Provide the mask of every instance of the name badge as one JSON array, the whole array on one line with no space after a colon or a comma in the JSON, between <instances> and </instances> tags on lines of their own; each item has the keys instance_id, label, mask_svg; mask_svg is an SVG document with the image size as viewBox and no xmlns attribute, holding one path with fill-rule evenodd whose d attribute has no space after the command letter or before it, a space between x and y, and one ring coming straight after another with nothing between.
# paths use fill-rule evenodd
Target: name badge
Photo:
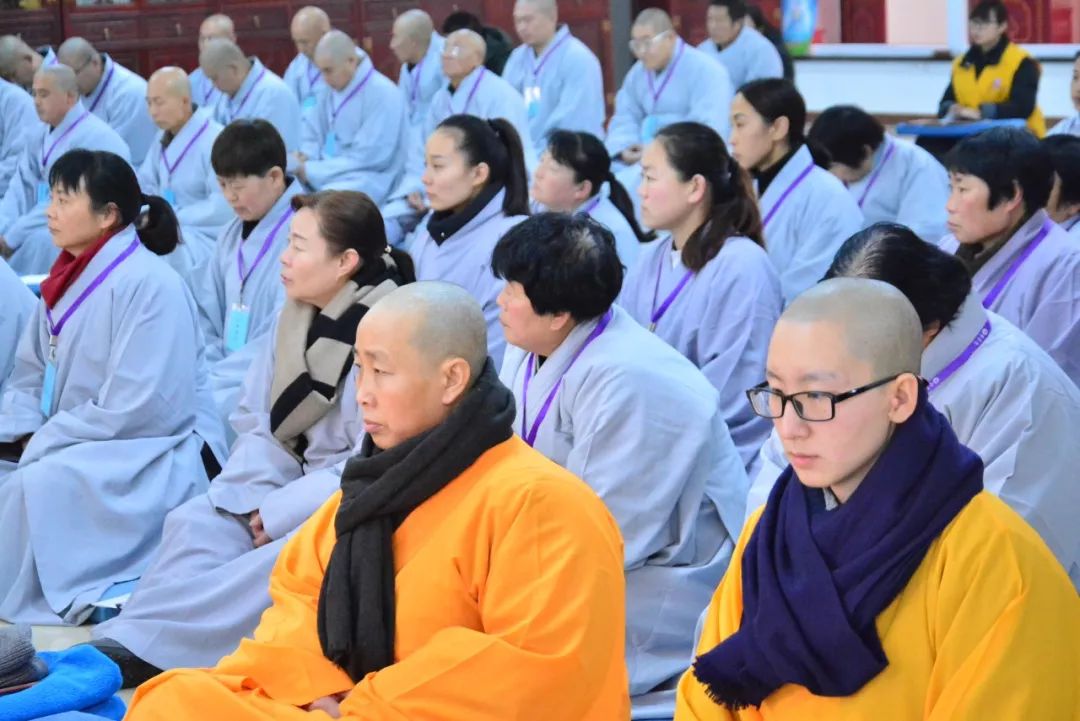
<instances>
[{"instance_id":1,"label":"name badge","mask_svg":"<svg viewBox=\"0 0 1080 721\"><path fill-rule=\"evenodd\" d=\"M337 155L338 151L338 146L336 136L336 132L330 131L326 136L324 146L324 155L327 157L333 157Z\"/></svg>"},{"instance_id":2,"label":"name badge","mask_svg":"<svg viewBox=\"0 0 1080 721\"><path fill-rule=\"evenodd\" d=\"M227 314L225 334L225 349L227 353L232 353L244 347L247 343L250 321L250 308L241 304L234 304Z\"/></svg>"},{"instance_id":3,"label":"name badge","mask_svg":"<svg viewBox=\"0 0 1080 721\"><path fill-rule=\"evenodd\" d=\"M308 95L303 99L302 104L302 111L308 111L313 109L316 107L317 101L316 97L313 95Z\"/></svg>"},{"instance_id":4,"label":"name badge","mask_svg":"<svg viewBox=\"0 0 1080 721\"><path fill-rule=\"evenodd\" d=\"M650 115L643 120L641 138L643 144L650 144L657 134L659 129L659 122L656 116Z\"/></svg>"},{"instance_id":5,"label":"name badge","mask_svg":"<svg viewBox=\"0 0 1080 721\"><path fill-rule=\"evenodd\" d=\"M531 120L536 118L540 112L541 92L540 86L531 86L525 88L524 96L525 100L528 118Z\"/></svg>"},{"instance_id":6,"label":"name badge","mask_svg":"<svg viewBox=\"0 0 1080 721\"><path fill-rule=\"evenodd\" d=\"M43 415L47 418L51 417L53 407L55 390L56 376L57 371L55 361L50 360L46 362L40 402L40 409Z\"/></svg>"},{"instance_id":7,"label":"name badge","mask_svg":"<svg viewBox=\"0 0 1080 721\"><path fill-rule=\"evenodd\" d=\"M162 197L174 208L176 207L176 196L175 191L171 188L165 188L162 193Z\"/></svg>"},{"instance_id":8,"label":"name badge","mask_svg":"<svg viewBox=\"0 0 1080 721\"><path fill-rule=\"evenodd\" d=\"M37 204L49 203L50 199L50 189L47 182L40 182L37 186Z\"/></svg>"}]
</instances>

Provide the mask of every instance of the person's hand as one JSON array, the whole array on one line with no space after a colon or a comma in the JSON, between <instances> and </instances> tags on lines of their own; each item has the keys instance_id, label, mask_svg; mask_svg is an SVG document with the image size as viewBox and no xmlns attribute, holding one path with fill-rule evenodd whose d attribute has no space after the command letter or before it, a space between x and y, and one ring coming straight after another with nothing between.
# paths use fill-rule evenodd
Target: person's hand
<instances>
[{"instance_id":1,"label":"person's hand","mask_svg":"<svg viewBox=\"0 0 1080 721\"><path fill-rule=\"evenodd\" d=\"M13 253L13 251L6 243L4 238L0 235L0 257L5 259L9 259Z\"/></svg>"},{"instance_id":2,"label":"person's hand","mask_svg":"<svg viewBox=\"0 0 1080 721\"><path fill-rule=\"evenodd\" d=\"M249 518L249 524L252 534L254 547L257 548L269 544L272 540L265 531L260 511L253 511Z\"/></svg>"},{"instance_id":3,"label":"person's hand","mask_svg":"<svg viewBox=\"0 0 1080 721\"><path fill-rule=\"evenodd\" d=\"M414 210L418 212L425 212L427 209L422 193L418 192L413 192L408 194L406 199L409 206Z\"/></svg>"},{"instance_id":4,"label":"person's hand","mask_svg":"<svg viewBox=\"0 0 1080 721\"><path fill-rule=\"evenodd\" d=\"M957 106L953 106L955 117L962 120L977 121L982 119L982 114L980 109L956 105Z\"/></svg>"},{"instance_id":5,"label":"person's hand","mask_svg":"<svg viewBox=\"0 0 1080 721\"><path fill-rule=\"evenodd\" d=\"M638 163L641 159L643 155L643 147L639 144L634 144L623 150L621 154L622 162L628 165L632 165Z\"/></svg>"},{"instance_id":6,"label":"person's hand","mask_svg":"<svg viewBox=\"0 0 1080 721\"><path fill-rule=\"evenodd\" d=\"M336 719L341 717L340 703L347 697L347 693L338 694L324 697L316 700L306 706L305 710L309 712L322 711L331 717Z\"/></svg>"}]
</instances>

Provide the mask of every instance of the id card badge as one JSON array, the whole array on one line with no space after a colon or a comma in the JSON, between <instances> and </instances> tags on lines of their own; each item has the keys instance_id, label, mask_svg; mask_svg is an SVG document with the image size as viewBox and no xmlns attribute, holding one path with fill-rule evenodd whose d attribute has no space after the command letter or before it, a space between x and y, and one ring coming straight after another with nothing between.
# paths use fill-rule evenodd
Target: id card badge
<instances>
[{"instance_id":1,"label":"id card badge","mask_svg":"<svg viewBox=\"0 0 1080 721\"><path fill-rule=\"evenodd\" d=\"M316 97L312 94L305 97L302 102L302 110L306 112L311 110L315 108L317 103Z\"/></svg>"},{"instance_id":2,"label":"id card badge","mask_svg":"<svg viewBox=\"0 0 1080 721\"><path fill-rule=\"evenodd\" d=\"M338 150L337 145L336 132L330 131L326 137L324 147L324 155L327 157L333 157L337 155Z\"/></svg>"},{"instance_id":3,"label":"id card badge","mask_svg":"<svg viewBox=\"0 0 1080 721\"><path fill-rule=\"evenodd\" d=\"M40 182L37 186L37 203L39 204L48 203L50 199L50 189L47 182Z\"/></svg>"},{"instance_id":4,"label":"id card badge","mask_svg":"<svg viewBox=\"0 0 1080 721\"><path fill-rule=\"evenodd\" d=\"M227 315L225 333L225 349L227 353L232 353L244 347L247 344L250 320L250 308L241 304L234 304Z\"/></svg>"},{"instance_id":5,"label":"id card badge","mask_svg":"<svg viewBox=\"0 0 1080 721\"><path fill-rule=\"evenodd\" d=\"M55 360L47 360L45 368L40 403L40 409L43 415L47 418L51 417L53 408L57 370Z\"/></svg>"},{"instance_id":6,"label":"id card badge","mask_svg":"<svg viewBox=\"0 0 1080 721\"><path fill-rule=\"evenodd\" d=\"M650 115L644 119L642 127L642 144L646 145L652 142L658 131L658 120L656 116Z\"/></svg>"},{"instance_id":7,"label":"id card badge","mask_svg":"<svg viewBox=\"0 0 1080 721\"><path fill-rule=\"evenodd\" d=\"M540 109L541 89L538 85L525 88L525 99L528 119L534 119L538 116Z\"/></svg>"},{"instance_id":8,"label":"id card badge","mask_svg":"<svg viewBox=\"0 0 1080 721\"><path fill-rule=\"evenodd\" d=\"M176 207L176 196L175 191L171 188L165 188L163 191L162 196L175 210Z\"/></svg>"}]
</instances>

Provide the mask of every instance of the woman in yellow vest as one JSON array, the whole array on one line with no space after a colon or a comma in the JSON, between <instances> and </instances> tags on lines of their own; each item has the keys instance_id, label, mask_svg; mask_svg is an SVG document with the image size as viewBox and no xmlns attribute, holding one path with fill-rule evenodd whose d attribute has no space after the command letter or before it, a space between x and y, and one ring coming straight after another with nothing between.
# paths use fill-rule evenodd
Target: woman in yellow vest
<instances>
[{"instance_id":1,"label":"woman in yellow vest","mask_svg":"<svg viewBox=\"0 0 1080 721\"><path fill-rule=\"evenodd\" d=\"M1046 133L1045 119L1036 102L1041 69L1037 61L1007 37L1008 13L1002 0L983 0L969 14L969 26L972 44L968 52L953 62L951 81L939 106L939 116L963 120L1025 119L1030 130L1041 139Z\"/></svg>"}]
</instances>

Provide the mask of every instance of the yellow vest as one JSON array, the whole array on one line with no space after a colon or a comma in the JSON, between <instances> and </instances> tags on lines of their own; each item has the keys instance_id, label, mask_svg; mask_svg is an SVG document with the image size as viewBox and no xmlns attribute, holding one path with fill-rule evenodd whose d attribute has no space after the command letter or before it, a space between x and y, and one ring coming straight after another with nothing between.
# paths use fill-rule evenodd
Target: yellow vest
<instances>
[{"instance_id":1,"label":"yellow vest","mask_svg":"<svg viewBox=\"0 0 1080 721\"><path fill-rule=\"evenodd\" d=\"M952 86L958 103L964 107L978 108L983 104L998 104L1007 102L1010 97L1015 76L1022 62L1030 56L1027 52L1009 41L998 64L986 66L976 79L975 66L963 67L963 56L954 59L952 71ZM1046 123L1041 111L1037 105L1027 120L1028 127L1037 137L1042 138L1046 133Z\"/></svg>"}]
</instances>

